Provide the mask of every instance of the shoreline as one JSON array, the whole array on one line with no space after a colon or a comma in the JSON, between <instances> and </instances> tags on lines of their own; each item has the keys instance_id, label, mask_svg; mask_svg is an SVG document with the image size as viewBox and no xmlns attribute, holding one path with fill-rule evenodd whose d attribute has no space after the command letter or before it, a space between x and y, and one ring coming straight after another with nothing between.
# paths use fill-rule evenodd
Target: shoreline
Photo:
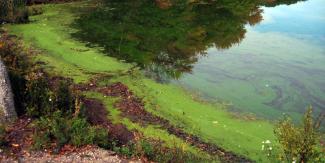
<instances>
[{"instance_id":1,"label":"shoreline","mask_svg":"<svg viewBox=\"0 0 325 163\"><path fill-rule=\"evenodd\" d=\"M233 151L236 153L247 155L255 160L261 159L260 144L263 140L273 139L272 132L272 125L267 122L259 121L246 121L235 119L229 115L222 105L217 105L205 104L193 100L191 96L186 93L180 88L170 85L164 85L157 83L150 79L146 79L140 72L134 72L128 73L130 64L122 63L95 50L87 47L83 44L70 38L67 34L73 31L67 25L73 21L74 15L68 12L69 10L68 4L62 4L54 5L45 5L46 11L41 15L32 17L33 22L29 24L8 26L12 33L22 37L27 46L33 46L38 49L42 49L35 59L46 63L45 70L55 74L59 74L72 79L77 83L87 82L91 77L97 74L107 74L112 76L107 83L103 82L100 84L107 84L121 81L126 85L140 98L145 102L144 109L166 119L176 126L184 126L184 130L199 136L216 144L221 144L223 148ZM57 24L53 24L53 19L60 20L55 14L59 14L59 11L54 11L53 8L62 9L61 14L66 14L64 20L61 20L63 26L57 26ZM256 128L263 131L256 136L244 132L256 131ZM252 144L245 144L238 146L239 143L246 141L251 142ZM87 51L81 52L74 49L90 49ZM153 133L156 129L144 129ZM184 111L187 116L182 116ZM184 101L181 105L178 101ZM226 135L218 135L219 132ZM219 125L213 122L218 121ZM253 143L254 147L248 147L252 145ZM205 113L201 112L205 109ZM202 113L197 112L198 110Z\"/></svg>"}]
</instances>

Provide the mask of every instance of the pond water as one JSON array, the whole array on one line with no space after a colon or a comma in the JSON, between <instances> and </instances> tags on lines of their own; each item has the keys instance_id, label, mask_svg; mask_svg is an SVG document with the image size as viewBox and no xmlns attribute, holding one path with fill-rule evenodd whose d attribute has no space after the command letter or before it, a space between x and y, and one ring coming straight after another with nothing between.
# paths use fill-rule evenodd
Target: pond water
<instances>
[{"instance_id":1,"label":"pond water","mask_svg":"<svg viewBox=\"0 0 325 163\"><path fill-rule=\"evenodd\" d=\"M317 112L325 111L325 0L243 0L193 1L183 0L122 0L107 0L102 7L82 15L73 25L80 30L72 35L85 42L90 46L101 46L106 54L128 62L135 63L143 68L147 76L155 79L159 82L173 83L192 91L204 98L211 101L221 101L229 105L230 110L253 114L266 118L277 118L285 112L297 117L302 114L307 106L312 105Z\"/></svg>"}]
</instances>

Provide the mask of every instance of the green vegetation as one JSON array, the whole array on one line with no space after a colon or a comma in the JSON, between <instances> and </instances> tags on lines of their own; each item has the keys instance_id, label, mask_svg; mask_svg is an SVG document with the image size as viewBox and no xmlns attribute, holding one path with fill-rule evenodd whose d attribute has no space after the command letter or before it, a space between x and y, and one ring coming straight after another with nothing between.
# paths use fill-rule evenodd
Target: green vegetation
<instances>
[{"instance_id":1,"label":"green vegetation","mask_svg":"<svg viewBox=\"0 0 325 163\"><path fill-rule=\"evenodd\" d=\"M69 117L65 115L60 111L56 111L49 116L41 117L36 123L36 133L34 137L35 142L34 146L39 149L46 148L50 147L50 143L55 142L58 148L59 148L66 144L71 144L76 146L80 146L90 144L97 144L102 147L108 147L108 134L106 130L102 128L97 127L93 127L89 125L85 118L77 117Z\"/></svg>"},{"instance_id":2,"label":"green vegetation","mask_svg":"<svg viewBox=\"0 0 325 163\"><path fill-rule=\"evenodd\" d=\"M7 33L1 33L0 44L0 57L8 67L10 79L11 79L14 93L17 101L16 107L19 114L21 115L25 113L31 117L36 118L34 122L37 131L34 134L34 146L37 148L46 148L53 147L53 142L56 143L55 148L59 149L66 144L71 144L76 146L80 146L88 144L96 144L103 147L108 147L108 139L107 130L101 127L90 125L82 114L78 112L83 105L77 101L77 93L73 92L71 88L71 83L67 79L54 77L46 73L38 64L34 63L30 49L25 49L20 43L19 39L8 35ZM1 126L0 135L0 141L1 145L5 144L6 140L5 138L6 134L5 130Z\"/></svg>"},{"instance_id":3,"label":"green vegetation","mask_svg":"<svg viewBox=\"0 0 325 163\"><path fill-rule=\"evenodd\" d=\"M218 157L210 156L207 153L203 152L196 148L189 145L188 143L174 135L170 135L167 131L160 128L160 126L153 125L149 125L143 126L139 124L133 122L126 118L121 115L121 111L114 106L114 104L118 99L105 97L104 98L102 94L94 92L88 92L84 94L86 97L100 99L104 104L109 112L108 118L115 124L124 124L130 131L135 130L141 133L141 139L155 148L153 150L154 156L143 153L143 150L150 150L145 147L139 149L139 142L132 144L128 144L132 146L136 146L136 150L133 154L137 156L142 156L144 155L155 160L166 160L172 159L173 154L176 158L180 157L188 158L190 160L204 160L210 162L213 160L218 161ZM120 153L121 148L119 146L117 149L113 143L112 149ZM166 157L168 156L163 154L169 153L170 157ZM183 154L187 155L188 156L183 156ZM141 143L140 141L140 146L142 146Z\"/></svg>"},{"instance_id":4,"label":"green vegetation","mask_svg":"<svg viewBox=\"0 0 325 163\"><path fill-rule=\"evenodd\" d=\"M4 125L0 125L0 147L4 146L6 143L5 137L6 133L6 130Z\"/></svg>"},{"instance_id":5,"label":"green vegetation","mask_svg":"<svg viewBox=\"0 0 325 163\"><path fill-rule=\"evenodd\" d=\"M74 79L75 82L87 82L93 74L101 74L105 73L114 77L107 84L117 81L122 81L126 84L135 92L137 96L144 98L147 110L163 117L169 120L174 124L183 128L189 133L193 133L202 137L205 141L212 142L228 150L248 156L254 160L265 159L261 154L260 145L263 140L274 140L271 124L261 121L247 121L234 118L224 108L226 107L219 104L213 105L198 101L183 90L169 84L159 84L152 80L146 78L139 72L128 73L128 69L132 66L130 64L122 63L99 52L100 48L87 48L84 44L74 40L69 37L69 33L77 31L69 26L78 15L78 12L85 10L93 4L89 3L74 3L74 5L66 4L44 6L44 14L31 17L33 23L21 25L8 26L12 33L22 36L25 41L42 50L34 59L47 63L44 69L53 74L59 74ZM152 130L152 126L145 129L137 127L140 131L168 141L170 136L162 131ZM129 127L133 128L139 125L126 123ZM112 109L112 102L106 107ZM61 22L62 26L56 23ZM257 129L260 132L256 133Z\"/></svg>"},{"instance_id":6,"label":"green vegetation","mask_svg":"<svg viewBox=\"0 0 325 163\"><path fill-rule=\"evenodd\" d=\"M17 23L27 22L28 20L28 12L25 7L26 1L24 0L2 0L0 3L0 23L4 22Z\"/></svg>"},{"instance_id":7,"label":"green vegetation","mask_svg":"<svg viewBox=\"0 0 325 163\"><path fill-rule=\"evenodd\" d=\"M267 121L259 120L247 120L238 118L227 112L227 106L218 103L212 104L200 100L177 86L169 84L162 84L146 77L142 72L135 69L132 64L119 61L101 52L107 52L112 56L117 56L119 50L127 55L134 55L131 61L146 64L147 60L156 59L153 55L160 52L160 47L150 46L153 41L158 46L168 47L171 40L178 37L178 32L174 33L173 37L165 40L155 40L162 37L167 33L174 30L162 31L147 40L138 40L141 35L148 35L157 33L158 27L151 31L143 31L138 33L140 27L118 27L119 23L112 20L103 23L116 23L102 31L96 22L92 22L89 17L84 17L83 12L87 11L97 5L88 1L63 4L41 6L43 14L34 14L30 19L32 23L16 25L6 25L10 32L22 37L24 41L24 47L30 47L37 48L37 54L32 57L33 62L44 63L38 67L51 76L61 76L73 79L73 83L58 82L54 89L44 78L38 79L39 70L30 75L21 68L16 72L15 68L11 72L21 79L22 75L28 77L16 84L26 86L15 91L19 92L27 87L30 92L25 100L23 96L17 96L27 103L28 113L35 117L42 117L37 121L36 147L43 147L54 141L59 147L67 143L79 146L86 144L97 144L128 156L145 156L150 159L163 162L172 161L177 162L187 160L211 161L214 157L190 145L185 141L155 125L142 126L121 115L119 110L113 105L118 99L106 97L99 93L87 91L81 93L88 98L94 98L101 101L109 112L108 118L114 123L121 123L131 130L136 130L142 134L141 141L120 146L113 142L106 142L107 133L98 127L89 125L84 118L73 114L79 105L75 106L76 98L74 92L69 91L68 84L85 83L101 75L110 76L100 81L99 85L107 85L117 82L123 82L144 102L146 111L167 119L174 125L183 129L187 132L201 137L204 141L213 143L225 149L248 157L259 162L269 161L260 148L263 142L268 140L274 143L276 139L273 133L273 125ZM194 39L211 36L211 40L203 42L196 47L192 47L193 55L214 43L225 49L229 43L222 42L227 40L231 44L240 40L244 31L243 26L245 22L254 23L249 17L238 17L235 12L244 12L246 16L253 16L245 10L227 10L227 6L223 6L222 13L225 9L238 20L226 26L236 28L236 37L223 40L220 33L213 33L214 29L219 27L218 22L210 29L202 29L198 27L184 26L182 20L187 18L185 14L173 22L181 28L195 31ZM91 32L86 36L93 35L93 39L102 38L102 42L96 42L99 46L89 46L85 37L82 43L72 38L71 34L78 35L82 39L81 32ZM185 38L181 38L172 43L171 50L181 52L190 46L197 46L192 42L184 42ZM152 10L162 17L167 17L163 13L159 13L152 5L140 12L136 6L132 14L143 14ZM150 55L141 54L132 47L143 46ZM116 46L121 38L128 39L127 44L120 49ZM80 31L72 26L76 22L82 24L84 29ZM183 71L188 65L179 64L170 66L180 66L179 70ZM180 62L191 63L185 56ZM100 10L90 15L106 14ZM209 12L198 7L196 12ZM86 20L90 23L90 27L84 24ZM8 65L17 60L8 60ZM249 9L256 7L247 4ZM125 30L134 33L124 34ZM196 17L193 21L202 19ZM200 32L206 31L206 36ZM225 16L224 23L228 22ZM166 26L166 21L161 23ZM178 74L177 71L170 74ZM116 29L121 31L112 32Z\"/></svg>"},{"instance_id":8,"label":"green vegetation","mask_svg":"<svg viewBox=\"0 0 325 163\"><path fill-rule=\"evenodd\" d=\"M301 126L295 126L289 117L286 117L281 121L276 126L274 131L281 146L282 152L280 156L281 160L288 162L296 162L300 163L313 162L324 162L325 156L321 148L319 143L321 137L320 128L322 121L325 117L325 114L321 114L316 120L313 119L312 112L312 108L309 108L304 115L303 122Z\"/></svg>"},{"instance_id":9,"label":"green vegetation","mask_svg":"<svg viewBox=\"0 0 325 163\"><path fill-rule=\"evenodd\" d=\"M0 51L1 57L5 62L9 69L10 76L13 80L15 85L20 86L15 89L15 94L19 95L19 103L20 115L25 113L37 119L32 124L37 128L33 137L34 145L35 149L54 148L57 152L64 144L71 144L77 146L81 146L87 144L96 144L102 147L113 150L119 153L129 156L147 156L149 152L142 152L142 148L134 149L135 144L133 143L123 146L118 145L114 142L109 141L107 131L101 127L97 126L92 126L84 119L82 104L76 103L77 95L71 88L72 83L61 77L51 76L57 74L48 74L48 71L44 71L39 59L37 55L33 55L30 49L24 45L16 38L11 37L5 33L2 33ZM165 160L165 162L176 160L196 160L200 159L210 160L209 156L200 152L183 142L184 145L191 149L190 152L178 149L178 145L165 147L155 145L154 153L150 157L155 160ZM165 131L160 130L160 132L164 132L166 141L171 142L173 141ZM138 124L133 124L139 128L142 128ZM164 157L168 152L170 157ZM79 114L77 108L81 109ZM153 132L149 127L148 131ZM6 136L4 132L1 136ZM160 140L158 135L156 138ZM192 154L195 150L195 155ZM53 148L53 142L55 145Z\"/></svg>"}]
</instances>

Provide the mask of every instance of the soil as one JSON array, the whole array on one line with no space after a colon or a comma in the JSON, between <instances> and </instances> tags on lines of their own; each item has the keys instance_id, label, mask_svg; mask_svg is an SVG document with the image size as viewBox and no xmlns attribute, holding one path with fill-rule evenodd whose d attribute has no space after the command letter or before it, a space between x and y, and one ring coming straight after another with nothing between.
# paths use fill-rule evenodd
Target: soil
<instances>
[{"instance_id":1,"label":"soil","mask_svg":"<svg viewBox=\"0 0 325 163\"><path fill-rule=\"evenodd\" d=\"M153 114L145 110L144 105L141 99L137 97L130 91L128 87L120 82L115 83L111 85L102 87L97 86L95 80L92 81L91 87L83 86L78 87L88 90L95 90L107 96L119 97L121 99L115 103L115 107L119 108L122 112L122 115L129 118L132 121L140 124L144 126L149 124L160 125L164 129L166 129L169 133L174 135L180 138L194 146L212 155L216 155L220 158L222 162L255 162L244 157L228 151L214 144L206 142L194 135L186 133L184 130L173 125L167 120Z\"/></svg>"},{"instance_id":2,"label":"soil","mask_svg":"<svg viewBox=\"0 0 325 163\"><path fill-rule=\"evenodd\" d=\"M56 155L52 149L46 149L42 151L35 151L31 150L33 142L32 140L32 136L35 129L30 125L32 119L28 117L24 116L18 119L10 126L6 130L7 133L5 138L6 142L5 146L0 147L0 162L68 162L101 162L116 163L139 162L143 162L140 160L133 160L125 159L119 156L114 152L99 148L99 147L91 145L81 147L77 147L70 145L64 145ZM116 126L115 130L118 130Z\"/></svg>"},{"instance_id":3,"label":"soil","mask_svg":"<svg viewBox=\"0 0 325 163\"><path fill-rule=\"evenodd\" d=\"M67 2L78 1L76 0L27 0L27 5L41 4L54 3L62 3Z\"/></svg>"},{"instance_id":4,"label":"soil","mask_svg":"<svg viewBox=\"0 0 325 163\"><path fill-rule=\"evenodd\" d=\"M55 155L44 152L43 151L33 152L27 155L22 156L17 158L1 158L0 156L0 161L2 162L6 162L10 163L15 162L22 162L53 163L57 162L64 163L90 163L94 162L111 163L133 163L142 162L139 160L127 160L120 157L114 153L115 152L105 150L94 146L85 146L87 147L78 148L78 150L71 152L63 154Z\"/></svg>"},{"instance_id":5,"label":"soil","mask_svg":"<svg viewBox=\"0 0 325 163\"><path fill-rule=\"evenodd\" d=\"M128 130L124 125L120 124L114 124L109 121L107 117L108 116L108 112L104 105L99 101L95 99L83 99L82 101L86 107L86 111L85 115L87 116L87 119L91 124L96 125L100 125L104 127L108 130L110 137L110 139L114 141L119 145L125 145L134 140L134 133Z\"/></svg>"},{"instance_id":6,"label":"soil","mask_svg":"<svg viewBox=\"0 0 325 163\"><path fill-rule=\"evenodd\" d=\"M19 157L25 155L27 152L28 154L27 149L31 147L33 142L32 141L32 135L34 130L32 127L28 127L32 120L30 119L32 118L24 117L19 117L21 118L17 119L15 123L7 128L6 131L7 133L5 138L6 142L5 146L9 148L6 148L6 151L2 151L0 155L0 159L2 154L6 153L9 155L7 156L15 157Z\"/></svg>"}]
</instances>

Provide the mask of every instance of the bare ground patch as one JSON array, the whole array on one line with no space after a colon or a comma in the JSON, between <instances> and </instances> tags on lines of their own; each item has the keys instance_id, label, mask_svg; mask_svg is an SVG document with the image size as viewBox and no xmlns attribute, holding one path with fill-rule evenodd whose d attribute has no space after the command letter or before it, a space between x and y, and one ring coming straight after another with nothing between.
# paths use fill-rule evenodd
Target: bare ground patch
<instances>
[{"instance_id":1,"label":"bare ground patch","mask_svg":"<svg viewBox=\"0 0 325 163\"><path fill-rule=\"evenodd\" d=\"M245 157L226 150L214 144L206 142L194 135L186 133L184 130L173 125L167 120L153 114L149 112L144 109L144 105L141 99L135 96L132 91L130 91L128 87L120 82L115 83L108 86L98 87L94 81L93 81L89 88L87 86L86 90L95 90L107 96L119 97L121 99L115 103L115 107L116 107L122 111L122 115L129 118L132 121L140 124L144 126L148 124L159 125L164 129L168 131L168 133L172 134L182 139L192 145L212 155L216 155L224 162L255 162Z\"/></svg>"}]
</instances>

